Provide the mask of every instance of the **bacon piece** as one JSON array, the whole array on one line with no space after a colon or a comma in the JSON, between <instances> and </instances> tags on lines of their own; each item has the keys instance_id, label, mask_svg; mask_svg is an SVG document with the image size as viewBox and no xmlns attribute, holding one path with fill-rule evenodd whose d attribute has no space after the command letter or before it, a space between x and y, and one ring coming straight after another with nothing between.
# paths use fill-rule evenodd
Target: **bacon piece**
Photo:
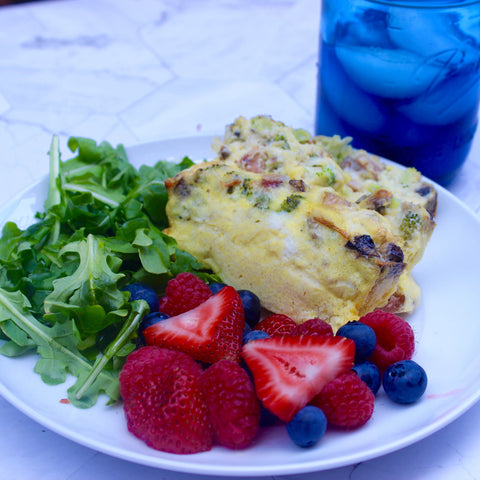
<instances>
[{"instance_id":1,"label":"bacon piece","mask_svg":"<svg viewBox=\"0 0 480 480\"><path fill-rule=\"evenodd\" d=\"M257 151L252 151L242 156L238 162L240 167L247 171L257 173L261 173L265 171L266 167L266 157L265 152Z\"/></svg>"},{"instance_id":2,"label":"bacon piece","mask_svg":"<svg viewBox=\"0 0 480 480\"><path fill-rule=\"evenodd\" d=\"M265 188L274 188L278 187L284 183L284 177L277 175L265 175L261 180L261 186Z\"/></svg>"}]
</instances>

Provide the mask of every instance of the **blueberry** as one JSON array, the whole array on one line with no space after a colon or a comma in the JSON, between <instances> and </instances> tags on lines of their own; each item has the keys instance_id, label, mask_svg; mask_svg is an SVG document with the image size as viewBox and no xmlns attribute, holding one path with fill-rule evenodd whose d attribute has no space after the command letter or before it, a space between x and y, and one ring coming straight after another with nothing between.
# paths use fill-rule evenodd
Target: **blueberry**
<instances>
[{"instance_id":1,"label":"blueberry","mask_svg":"<svg viewBox=\"0 0 480 480\"><path fill-rule=\"evenodd\" d=\"M222 288L226 286L226 284L217 282L211 284L209 284L209 288L212 294L214 295L219 292Z\"/></svg>"},{"instance_id":2,"label":"blueberry","mask_svg":"<svg viewBox=\"0 0 480 480\"><path fill-rule=\"evenodd\" d=\"M376 336L374 330L369 326L359 321L350 321L338 329L338 330L336 335L348 338L354 341L355 345L355 362L359 363L371 356L376 346Z\"/></svg>"},{"instance_id":3,"label":"blueberry","mask_svg":"<svg viewBox=\"0 0 480 480\"><path fill-rule=\"evenodd\" d=\"M242 336L244 337L253 330L252 329L246 322L244 325L243 335Z\"/></svg>"},{"instance_id":4,"label":"blueberry","mask_svg":"<svg viewBox=\"0 0 480 480\"><path fill-rule=\"evenodd\" d=\"M150 313L159 311L159 302L158 297L154 289L148 285L143 283L138 282L130 284L123 288L124 291L130 292L130 301L138 300L142 299L146 301L150 309Z\"/></svg>"},{"instance_id":5,"label":"blueberry","mask_svg":"<svg viewBox=\"0 0 480 480\"><path fill-rule=\"evenodd\" d=\"M291 421L286 424L286 428L289 435L293 442L297 445L304 448L311 447L319 441L325 433L327 426L327 420L322 410L317 407L309 405L303 408L295 415Z\"/></svg>"},{"instance_id":6,"label":"blueberry","mask_svg":"<svg viewBox=\"0 0 480 480\"><path fill-rule=\"evenodd\" d=\"M137 347L145 346L145 339L143 335L143 332L146 328L170 317L167 314L159 312L153 312L145 316L140 323L138 330Z\"/></svg>"},{"instance_id":7,"label":"blueberry","mask_svg":"<svg viewBox=\"0 0 480 480\"><path fill-rule=\"evenodd\" d=\"M161 312L152 312L154 313L150 313L143 318L139 326L139 330L142 331L151 326L159 322L168 318L170 316L166 314Z\"/></svg>"},{"instance_id":8,"label":"blueberry","mask_svg":"<svg viewBox=\"0 0 480 480\"><path fill-rule=\"evenodd\" d=\"M258 330L251 330L251 327L246 323L245 327L242 340L242 344L244 345L249 342L253 340L260 339L269 338L269 336L266 332ZM241 361L241 365L253 381L253 375L245 361L242 356Z\"/></svg>"},{"instance_id":9,"label":"blueberry","mask_svg":"<svg viewBox=\"0 0 480 480\"><path fill-rule=\"evenodd\" d=\"M252 292L248 290L238 290L238 293L242 301L244 309L245 315L245 320L252 328L259 322L261 314L261 304L259 299L257 295Z\"/></svg>"},{"instance_id":10,"label":"blueberry","mask_svg":"<svg viewBox=\"0 0 480 480\"><path fill-rule=\"evenodd\" d=\"M425 370L417 363L411 360L402 360L389 366L384 373L383 378L383 387L388 397L396 403L405 404L409 404L415 402L422 396L426 389L427 385L427 376Z\"/></svg>"},{"instance_id":11,"label":"blueberry","mask_svg":"<svg viewBox=\"0 0 480 480\"><path fill-rule=\"evenodd\" d=\"M266 332L259 330L251 330L250 332L246 333L243 337L243 344L245 344L252 340L269 338L269 336Z\"/></svg>"},{"instance_id":12,"label":"blueberry","mask_svg":"<svg viewBox=\"0 0 480 480\"><path fill-rule=\"evenodd\" d=\"M381 375L376 365L369 361L365 361L355 365L352 369L358 375L361 380L365 382L375 395L376 395L381 385Z\"/></svg>"}]
</instances>

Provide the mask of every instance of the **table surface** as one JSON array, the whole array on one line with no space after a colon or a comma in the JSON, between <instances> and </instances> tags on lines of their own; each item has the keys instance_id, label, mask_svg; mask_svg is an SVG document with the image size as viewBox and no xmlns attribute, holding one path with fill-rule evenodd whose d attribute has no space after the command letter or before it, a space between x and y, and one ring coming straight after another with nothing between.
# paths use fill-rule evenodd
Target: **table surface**
<instances>
[{"instance_id":1,"label":"table surface","mask_svg":"<svg viewBox=\"0 0 480 480\"><path fill-rule=\"evenodd\" d=\"M70 135L85 136L127 146L169 138L218 134L239 115L252 116L264 112L293 126L313 130L320 6L320 0L236 0L192 2L185 0L160 0L145 2L134 0L62 0L19 4L0 8L0 142L1 148L0 205L47 173L49 145L53 134L59 134L62 151L67 152L66 141ZM199 480L207 477L160 470L119 460L71 442L25 416L0 397L0 478L45 480L126 479ZM326 478L333 480L362 479L480 479L480 408L477 404L455 421L431 436L411 446L379 458L326 472L289 476L298 480ZM470 156L449 190L479 216L480 212L480 136L477 132Z\"/></svg>"}]
</instances>

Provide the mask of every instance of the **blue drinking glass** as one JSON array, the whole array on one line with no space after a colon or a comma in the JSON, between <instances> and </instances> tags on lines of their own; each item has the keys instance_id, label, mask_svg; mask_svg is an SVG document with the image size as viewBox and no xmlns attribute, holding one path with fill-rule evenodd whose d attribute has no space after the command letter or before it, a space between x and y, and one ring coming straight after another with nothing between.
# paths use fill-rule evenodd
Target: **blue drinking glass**
<instances>
[{"instance_id":1,"label":"blue drinking glass","mask_svg":"<svg viewBox=\"0 0 480 480\"><path fill-rule=\"evenodd\" d=\"M354 147L364 149L410 167L415 167L428 177L444 185L448 183L467 158L477 126L480 92L480 0L323 0L319 56L318 94L315 127L316 134L350 136Z\"/></svg>"}]
</instances>

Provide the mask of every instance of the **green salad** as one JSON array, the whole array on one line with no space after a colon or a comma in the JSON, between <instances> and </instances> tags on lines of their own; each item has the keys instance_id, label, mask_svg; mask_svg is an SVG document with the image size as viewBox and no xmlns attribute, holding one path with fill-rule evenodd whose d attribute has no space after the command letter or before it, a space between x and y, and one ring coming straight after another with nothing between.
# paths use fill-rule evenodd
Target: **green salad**
<instances>
[{"instance_id":1,"label":"green salad","mask_svg":"<svg viewBox=\"0 0 480 480\"><path fill-rule=\"evenodd\" d=\"M50 150L49 189L43 211L36 214L35 222L23 231L14 222L7 222L3 228L0 246L0 353L10 357L33 353L38 355L34 369L48 385L64 383L70 375L77 380L68 390L68 398L75 406L86 408L96 404L99 394L107 394L109 404L119 400L118 375L128 354L136 348L138 324L150 309L144 300L131 301L124 287L133 282L148 283L161 297L169 279L181 272L189 271L209 282L219 279L189 254L178 249L175 240L161 232L168 224L165 209L167 194L163 181L193 164L187 156L179 163L160 161L153 166L142 166L138 169L129 163L124 146L113 147L107 142L97 143L91 139L72 137L67 143L74 157L61 162L58 139L55 135Z\"/></svg>"}]
</instances>

